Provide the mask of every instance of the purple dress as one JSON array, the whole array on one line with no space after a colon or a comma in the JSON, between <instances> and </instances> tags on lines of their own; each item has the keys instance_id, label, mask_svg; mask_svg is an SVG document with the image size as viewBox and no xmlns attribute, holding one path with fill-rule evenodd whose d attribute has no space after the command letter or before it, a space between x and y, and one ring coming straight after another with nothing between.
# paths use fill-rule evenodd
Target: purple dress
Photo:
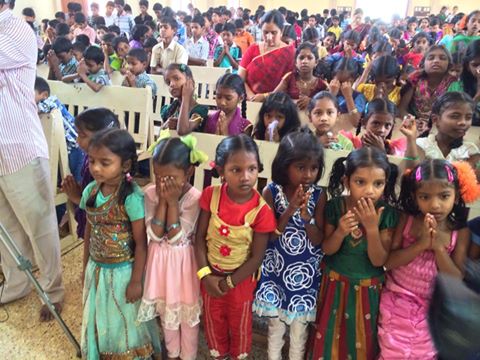
<instances>
[{"instance_id":1,"label":"purple dress","mask_svg":"<svg viewBox=\"0 0 480 360\"><path fill-rule=\"evenodd\" d=\"M86 225L86 214L84 210L80 209L80 207L75 207L75 219L77 222L77 237L83 239ZM81 175L82 179L81 182L81 186L82 192L90 182L94 180L89 170L89 162L88 155L85 155L84 160L81 171Z\"/></svg>"},{"instance_id":2,"label":"purple dress","mask_svg":"<svg viewBox=\"0 0 480 360\"><path fill-rule=\"evenodd\" d=\"M239 110L238 106L229 124L228 131L228 135L238 135L244 132L245 129L250 125L251 125L250 121L242 117L240 109ZM220 109L213 114L209 115L204 129L204 133L215 134L220 113Z\"/></svg>"}]
</instances>

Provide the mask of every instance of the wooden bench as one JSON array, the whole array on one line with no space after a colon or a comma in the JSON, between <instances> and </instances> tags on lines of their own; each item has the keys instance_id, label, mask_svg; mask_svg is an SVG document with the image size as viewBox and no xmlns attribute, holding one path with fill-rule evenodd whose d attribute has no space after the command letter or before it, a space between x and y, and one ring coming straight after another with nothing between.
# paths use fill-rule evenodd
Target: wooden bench
<instances>
[{"instance_id":1,"label":"wooden bench","mask_svg":"<svg viewBox=\"0 0 480 360\"><path fill-rule=\"evenodd\" d=\"M75 116L87 108L96 107L105 107L113 111L119 118L120 123L128 130L135 140L139 152L144 152L153 140L153 126L151 116L153 106L151 90L149 87L145 88L134 88L115 86L105 86L97 94L85 84L68 84L57 81L49 81L51 94L57 96L62 103L66 106L69 112Z\"/></svg>"},{"instance_id":2,"label":"wooden bench","mask_svg":"<svg viewBox=\"0 0 480 360\"><path fill-rule=\"evenodd\" d=\"M58 186L58 177L63 178L70 173L68 161L68 155L62 116L59 110L55 109L50 114L41 114L40 119L47 142L49 151L49 159L51 174L51 184L55 198L55 204L56 206L65 204L69 223L69 234L61 239L61 245L62 253L78 245L79 241L76 235L76 222L74 216L74 207L65 193L61 192Z\"/></svg>"}]
</instances>

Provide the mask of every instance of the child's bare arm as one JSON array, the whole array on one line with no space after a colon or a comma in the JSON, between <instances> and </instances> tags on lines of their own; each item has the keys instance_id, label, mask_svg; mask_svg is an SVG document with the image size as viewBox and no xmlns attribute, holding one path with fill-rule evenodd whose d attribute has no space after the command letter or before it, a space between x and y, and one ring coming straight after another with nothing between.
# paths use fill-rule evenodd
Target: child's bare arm
<instances>
[{"instance_id":1,"label":"child's bare arm","mask_svg":"<svg viewBox=\"0 0 480 360\"><path fill-rule=\"evenodd\" d=\"M140 299L142 295L142 278L147 256L147 240L145 224L145 219L144 218L131 222L133 237L135 244L135 251L133 268L130 281L126 291L126 299L128 303L132 303Z\"/></svg>"},{"instance_id":2,"label":"child's bare arm","mask_svg":"<svg viewBox=\"0 0 480 360\"><path fill-rule=\"evenodd\" d=\"M438 266L439 272L445 273L456 277L463 278L464 274L464 267L470 240L470 232L468 228L464 228L458 231L457 241L453 253L449 255L445 246L434 236L433 243L433 249L435 253L437 266Z\"/></svg>"}]
</instances>

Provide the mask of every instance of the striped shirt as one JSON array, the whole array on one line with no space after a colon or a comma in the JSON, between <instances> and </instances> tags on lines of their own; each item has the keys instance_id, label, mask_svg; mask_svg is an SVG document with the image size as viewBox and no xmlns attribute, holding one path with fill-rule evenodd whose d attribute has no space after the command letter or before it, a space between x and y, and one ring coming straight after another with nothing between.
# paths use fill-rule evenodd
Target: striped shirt
<instances>
[{"instance_id":1,"label":"striped shirt","mask_svg":"<svg viewBox=\"0 0 480 360\"><path fill-rule=\"evenodd\" d=\"M0 12L0 176L8 175L16 172L23 168L36 158L40 157L48 159L48 148L44 133L37 112L37 107L34 100L34 85L36 73L37 47L35 34L26 22L14 16L9 9Z\"/></svg>"}]
</instances>

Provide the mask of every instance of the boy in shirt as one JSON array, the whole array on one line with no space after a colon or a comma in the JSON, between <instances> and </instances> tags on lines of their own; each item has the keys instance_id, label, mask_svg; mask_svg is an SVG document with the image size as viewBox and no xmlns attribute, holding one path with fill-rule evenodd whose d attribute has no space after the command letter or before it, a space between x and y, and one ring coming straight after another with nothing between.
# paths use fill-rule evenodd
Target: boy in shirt
<instances>
[{"instance_id":1,"label":"boy in shirt","mask_svg":"<svg viewBox=\"0 0 480 360\"><path fill-rule=\"evenodd\" d=\"M339 24L340 24L340 21L338 16L333 16L331 19L332 22L332 26L328 28L327 32L331 32L335 34L336 38L336 39L340 39L340 36L342 32L342 30Z\"/></svg>"},{"instance_id":2,"label":"boy in shirt","mask_svg":"<svg viewBox=\"0 0 480 360\"><path fill-rule=\"evenodd\" d=\"M74 124L74 117L68 111L64 105L54 96L50 96L50 88L47 81L40 77L36 77L34 88L35 88L35 102L37 105L39 113L49 113L55 109L57 109L61 112L62 116L67 148L69 168L72 174L77 181L81 181L81 172L84 154L77 144L77 133Z\"/></svg>"},{"instance_id":3,"label":"boy in shirt","mask_svg":"<svg viewBox=\"0 0 480 360\"><path fill-rule=\"evenodd\" d=\"M74 28L73 34L75 37L81 34L87 35L90 41L90 44L95 44L96 40L96 33L94 29L92 27L88 26L87 20L84 14L80 13L76 13L74 17Z\"/></svg>"},{"instance_id":4,"label":"boy in shirt","mask_svg":"<svg viewBox=\"0 0 480 360\"><path fill-rule=\"evenodd\" d=\"M236 29L234 41L239 48L241 49L242 54L243 54L247 51L248 47L254 43L255 41L252 35L244 29L244 23L243 19L238 19L236 20L235 21L235 27Z\"/></svg>"},{"instance_id":5,"label":"boy in shirt","mask_svg":"<svg viewBox=\"0 0 480 360\"><path fill-rule=\"evenodd\" d=\"M159 42L152 50L152 54L150 66L151 66L151 74L163 74L166 68L172 63L184 64L186 65L188 61L188 53L184 47L174 40L177 30L177 21L172 17L162 17L160 24L160 38Z\"/></svg>"},{"instance_id":6,"label":"boy in shirt","mask_svg":"<svg viewBox=\"0 0 480 360\"><path fill-rule=\"evenodd\" d=\"M122 84L122 86L130 87L143 88L149 86L152 91L152 96L155 97L157 93L157 88L156 84L146 72L146 69L148 65L148 55L144 49L137 49L139 48L130 50L127 56L128 69L126 73L125 79Z\"/></svg>"},{"instance_id":7,"label":"boy in shirt","mask_svg":"<svg viewBox=\"0 0 480 360\"><path fill-rule=\"evenodd\" d=\"M72 43L68 39L64 37L58 37L52 45L52 49L49 50L47 56L47 60L49 67L49 72L48 79L62 81L64 76L75 74L77 71L78 62L73 55L72 47Z\"/></svg>"},{"instance_id":8,"label":"boy in shirt","mask_svg":"<svg viewBox=\"0 0 480 360\"><path fill-rule=\"evenodd\" d=\"M128 37L130 37L131 31L134 25L135 25L134 21L133 16L127 13L124 8L125 8L125 1L123 0L114 0L115 7L117 11L117 15L115 23L120 29L121 34L125 34Z\"/></svg>"},{"instance_id":9,"label":"boy in shirt","mask_svg":"<svg viewBox=\"0 0 480 360\"><path fill-rule=\"evenodd\" d=\"M237 73L240 60L242 56L241 49L235 44L233 40L236 29L234 25L230 23L223 24L221 35L223 41L223 45L218 45L216 48L214 58L214 67L232 67L233 73Z\"/></svg>"},{"instance_id":10,"label":"boy in shirt","mask_svg":"<svg viewBox=\"0 0 480 360\"><path fill-rule=\"evenodd\" d=\"M98 92L106 85L111 85L110 79L107 73L104 69L104 65L105 57L103 52L98 46L91 46L85 51L83 60L78 65L76 74L64 77L63 81L66 82L81 81L87 84L93 91Z\"/></svg>"},{"instance_id":11,"label":"boy in shirt","mask_svg":"<svg viewBox=\"0 0 480 360\"><path fill-rule=\"evenodd\" d=\"M190 26L192 37L188 39L185 44L185 47L189 55L188 62L189 65L205 66L207 62L209 51L209 43L203 36L205 28L205 22L203 16L195 16L192 20Z\"/></svg>"},{"instance_id":12,"label":"boy in shirt","mask_svg":"<svg viewBox=\"0 0 480 360\"><path fill-rule=\"evenodd\" d=\"M106 4L106 9L104 18L105 20L105 25L108 27L112 25L115 25L116 21L116 15L113 13L115 9L115 5L113 1L108 1Z\"/></svg>"}]
</instances>

